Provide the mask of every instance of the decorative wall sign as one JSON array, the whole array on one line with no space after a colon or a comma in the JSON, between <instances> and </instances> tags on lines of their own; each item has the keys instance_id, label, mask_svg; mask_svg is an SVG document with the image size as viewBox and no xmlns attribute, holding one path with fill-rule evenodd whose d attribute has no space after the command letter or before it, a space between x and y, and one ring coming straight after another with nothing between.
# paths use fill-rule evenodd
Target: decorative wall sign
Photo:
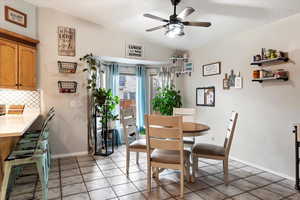
<instances>
[{"instance_id":1,"label":"decorative wall sign","mask_svg":"<svg viewBox=\"0 0 300 200\"><path fill-rule=\"evenodd\" d=\"M5 6L5 20L15 24L26 28L27 26L27 15L24 13L8 6Z\"/></svg>"},{"instance_id":2,"label":"decorative wall sign","mask_svg":"<svg viewBox=\"0 0 300 200\"><path fill-rule=\"evenodd\" d=\"M235 81L236 75L234 74L234 70L231 70L229 77L229 87L235 87Z\"/></svg>"},{"instance_id":3,"label":"decorative wall sign","mask_svg":"<svg viewBox=\"0 0 300 200\"><path fill-rule=\"evenodd\" d=\"M75 35L75 29L66 27L60 27L62 26L58 27L58 55L61 56L75 56L76 54Z\"/></svg>"},{"instance_id":4,"label":"decorative wall sign","mask_svg":"<svg viewBox=\"0 0 300 200\"><path fill-rule=\"evenodd\" d=\"M196 91L196 105L199 106L209 106L214 107L215 105L215 87L203 87L201 88L197 88Z\"/></svg>"},{"instance_id":5,"label":"decorative wall sign","mask_svg":"<svg viewBox=\"0 0 300 200\"><path fill-rule=\"evenodd\" d=\"M214 63L203 65L202 69L203 75L204 76L208 76L217 75L221 73L221 62L216 62Z\"/></svg>"},{"instance_id":6,"label":"decorative wall sign","mask_svg":"<svg viewBox=\"0 0 300 200\"><path fill-rule=\"evenodd\" d=\"M126 43L126 47L125 54L126 52L126 57L135 58L144 58L144 47L143 45L135 44L128 43L127 45Z\"/></svg>"}]
</instances>

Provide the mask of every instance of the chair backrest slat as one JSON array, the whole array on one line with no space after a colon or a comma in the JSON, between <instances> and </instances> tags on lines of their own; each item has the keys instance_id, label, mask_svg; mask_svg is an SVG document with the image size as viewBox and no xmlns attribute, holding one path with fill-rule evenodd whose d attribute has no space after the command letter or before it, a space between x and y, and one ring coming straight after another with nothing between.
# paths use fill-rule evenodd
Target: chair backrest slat
<instances>
[{"instance_id":1,"label":"chair backrest slat","mask_svg":"<svg viewBox=\"0 0 300 200\"><path fill-rule=\"evenodd\" d=\"M195 122L196 114L196 109L192 108L173 108L173 116L183 116L183 121L186 122Z\"/></svg>"},{"instance_id":2,"label":"chair backrest slat","mask_svg":"<svg viewBox=\"0 0 300 200\"><path fill-rule=\"evenodd\" d=\"M225 150L226 154L227 155L228 155L231 147L232 142L235 129L237 121L238 115L238 113L233 111L229 120L228 126L227 128L225 140L224 145Z\"/></svg>"},{"instance_id":3,"label":"chair backrest slat","mask_svg":"<svg viewBox=\"0 0 300 200\"><path fill-rule=\"evenodd\" d=\"M135 133L136 137L138 137L137 130L136 120L136 116L135 109L131 107L131 108L122 109L120 112L121 119L121 123L123 127L124 133L125 143L128 148L129 146L129 135Z\"/></svg>"},{"instance_id":4,"label":"chair backrest slat","mask_svg":"<svg viewBox=\"0 0 300 200\"><path fill-rule=\"evenodd\" d=\"M183 142L182 137L183 139L182 124L183 124L182 120L182 116L169 116L151 115L147 115L146 114L145 119L147 126L147 149L148 147L150 152L153 149L174 150L183 151Z\"/></svg>"}]
</instances>

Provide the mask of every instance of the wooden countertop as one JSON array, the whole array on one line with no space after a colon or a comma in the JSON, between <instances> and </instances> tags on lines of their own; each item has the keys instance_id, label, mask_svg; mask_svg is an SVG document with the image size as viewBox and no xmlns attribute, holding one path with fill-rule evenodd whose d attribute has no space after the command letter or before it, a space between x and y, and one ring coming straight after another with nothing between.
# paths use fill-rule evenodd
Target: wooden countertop
<instances>
[{"instance_id":1,"label":"wooden countertop","mask_svg":"<svg viewBox=\"0 0 300 200\"><path fill-rule=\"evenodd\" d=\"M3 116L0 116L0 138L3 137L7 137L22 136L27 129L30 128L30 127L39 116L41 114L37 113L25 113L21 115L8 114Z\"/></svg>"}]
</instances>

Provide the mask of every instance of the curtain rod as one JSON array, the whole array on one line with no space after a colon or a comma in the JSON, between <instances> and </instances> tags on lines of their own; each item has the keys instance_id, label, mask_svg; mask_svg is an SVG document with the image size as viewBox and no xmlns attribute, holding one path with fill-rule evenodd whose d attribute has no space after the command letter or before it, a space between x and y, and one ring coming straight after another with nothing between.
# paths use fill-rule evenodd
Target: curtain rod
<instances>
[{"instance_id":1,"label":"curtain rod","mask_svg":"<svg viewBox=\"0 0 300 200\"><path fill-rule=\"evenodd\" d=\"M138 66L144 66L148 69L159 69L159 68L167 65L153 65L149 66L145 65L133 64L129 64L114 62L110 62L104 61L100 63L103 64L101 65L107 66L111 64L117 64L121 66L121 67L136 68ZM154 66L158 66L159 67L154 67Z\"/></svg>"}]
</instances>

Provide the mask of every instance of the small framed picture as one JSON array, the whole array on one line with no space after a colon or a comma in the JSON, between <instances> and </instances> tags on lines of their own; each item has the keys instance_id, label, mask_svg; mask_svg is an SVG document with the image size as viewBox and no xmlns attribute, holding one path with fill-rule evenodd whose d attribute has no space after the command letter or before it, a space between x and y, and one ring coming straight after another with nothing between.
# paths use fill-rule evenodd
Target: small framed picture
<instances>
[{"instance_id":1,"label":"small framed picture","mask_svg":"<svg viewBox=\"0 0 300 200\"><path fill-rule=\"evenodd\" d=\"M209 106L214 107L215 105L215 87L201 87L196 89L196 105L199 106Z\"/></svg>"},{"instance_id":2,"label":"small framed picture","mask_svg":"<svg viewBox=\"0 0 300 200\"><path fill-rule=\"evenodd\" d=\"M27 27L27 15L24 13L8 6L5 6L5 20L15 24L21 26L25 28Z\"/></svg>"},{"instance_id":3,"label":"small framed picture","mask_svg":"<svg viewBox=\"0 0 300 200\"><path fill-rule=\"evenodd\" d=\"M184 71L187 72L192 72L193 70L193 63L191 62L187 62L189 63L185 63L184 67Z\"/></svg>"},{"instance_id":4,"label":"small framed picture","mask_svg":"<svg viewBox=\"0 0 300 200\"><path fill-rule=\"evenodd\" d=\"M205 76L209 76L221 74L221 62L214 62L216 63L212 63L204 65L203 64L202 71L202 75Z\"/></svg>"}]
</instances>

